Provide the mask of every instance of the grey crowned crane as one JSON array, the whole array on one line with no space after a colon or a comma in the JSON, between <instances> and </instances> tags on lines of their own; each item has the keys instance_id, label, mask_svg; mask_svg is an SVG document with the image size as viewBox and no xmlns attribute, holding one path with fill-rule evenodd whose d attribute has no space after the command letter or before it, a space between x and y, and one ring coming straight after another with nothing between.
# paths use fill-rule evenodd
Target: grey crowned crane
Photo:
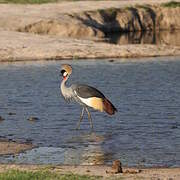
<instances>
[{"instance_id":1,"label":"grey crowned crane","mask_svg":"<svg viewBox=\"0 0 180 180\"><path fill-rule=\"evenodd\" d=\"M73 84L67 88L66 83L72 72L72 68L70 65L66 64L65 64L61 66L61 72L63 79L61 83L61 91L63 96L66 101L75 101L81 105L82 106L82 110L78 124L76 129L78 129L83 118L84 112L85 109L88 115L88 119L90 122L91 128L93 128L93 125L91 115L88 109L88 107L90 107L96 110L103 112L103 111L109 114L110 115L114 115L117 110L113 104L98 90L95 88L87 85L81 84Z\"/></svg>"}]
</instances>

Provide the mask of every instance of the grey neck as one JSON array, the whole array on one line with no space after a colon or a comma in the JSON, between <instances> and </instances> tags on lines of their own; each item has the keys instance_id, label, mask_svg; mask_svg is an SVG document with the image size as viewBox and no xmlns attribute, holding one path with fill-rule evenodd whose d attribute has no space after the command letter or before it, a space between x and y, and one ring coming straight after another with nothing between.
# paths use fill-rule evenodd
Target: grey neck
<instances>
[{"instance_id":1,"label":"grey neck","mask_svg":"<svg viewBox=\"0 0 180 180\"><path fill-rule=\"evenodd\" d=\"M61 90L64 89L68 88L66 85L66 83L69 77L67 77L67 78L62 80L61 85Z\"/></svg>"},{"instance_id":2,"label":"grey neck","mask_svg":"<svg viewBox=\"0 0 180 180\"><path fill-rule=\"evenodd\" d=\"M66 100L71 99L73 94L72 91L71 87L67 87L66 85L67 79L68 81L69 75L67 78L62 80L61 85L61 90L62 94Z\"/></svg>"}]
</instances>

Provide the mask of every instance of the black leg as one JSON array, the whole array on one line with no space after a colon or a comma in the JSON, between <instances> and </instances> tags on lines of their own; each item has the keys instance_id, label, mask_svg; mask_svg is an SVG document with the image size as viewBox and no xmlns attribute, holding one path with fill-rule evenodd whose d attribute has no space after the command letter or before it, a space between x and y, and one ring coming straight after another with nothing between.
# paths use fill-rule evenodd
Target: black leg
<instances>
[{"instance_id":1,"label":"black leg","mask_svg":"<svg viewBox=\"0 0 180 180\"><path fill-rule=\"evenodd\" d=\"M79 129L81 121L82 121L84 113L84 108L83 106L82 110L79 121L77 125L76 129Z\"/></svg>"},{"instance_id":2,"label":"black leg","mask_svg":"<svg viewBox=\"0 0 180 180\"><path fill-rule=\"evenodd\" d=\"M91 127L93 130L93 125L91 115L87 107L86 106L86 110L88 114L88 119L90 122Z\"/></svg>"}]
</instances>

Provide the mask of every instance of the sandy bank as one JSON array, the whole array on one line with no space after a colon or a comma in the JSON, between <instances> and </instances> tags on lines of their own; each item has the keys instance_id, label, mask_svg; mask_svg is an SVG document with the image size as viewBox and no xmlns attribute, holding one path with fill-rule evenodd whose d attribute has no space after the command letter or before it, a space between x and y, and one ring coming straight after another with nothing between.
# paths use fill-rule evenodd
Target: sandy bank
<instances>
[{"instance_id":1,"label":"sandy bank","mask_svg":"<svg viewBox=\"0 0 180 180\"><path fill-rule=\"evenodd\" d=\"M54 166L34 165L17 165L13 164L9 165L2 165L1 163L0 168L0 172L3 172L11 169L22 170L31 171L44 170L48 170L54 172L63 174L68 173L70 173L82 175L86 175L101 176L103 180L104 179L171 179L176 180L180 179L180 168L149 168L145 169L141 168L123 168L124 173L114 174L108 173L106 172L111 171L111 167L102 165L100 166Z\"/></svg>"},{"instance_id":2,"label":"sandy bank","mask_svg":"<svg viewBox=\"0 0 180 180\"><path fill-rule=\"evenodd\" d=\"M157 27L162 28L167 27L172 30L180 28L179 19L180 13L180 8L162 8L157 4L165 2L169 0L161 0L157 1L153 0L144 1L140 0L134 0L130 1L122 0L117 1L93 1L63 2L55 4L29 5L0 4L0 35L1 39L0 44L0 61L16 61L39 60L79 59L94 58L110 58L133 57L140 57L180 55L180 46L172 46L166 43L164 43L157 45L140 44L136 45L116 45L100 42L107 31L111 31L128 30L128 31L135 30L154 30L153 28ZM148 8L143 6L142 3L150 4ZM137 6L139 3L141 6Z\"/></svg>"},{"instance_id":3,"label":"sandy bank","mask_svg":"<svg viewBox=\"0 0 180 180\"><path fill-rule=\"evenodd\" d=\"M48 60L71 59L76 59L107 58L135 57L144 57L159 56L180 55L180 47L177 47L165 45L155 46L157 45L140 45L142 44L136 45L115 45L87 40L83 40L64 38L58 39L55 37L49 37L45 36L22 33L10 31L0 31L1 40L0 43L0 61L17 61L40 60Z\"/></svg>"}]
</instances>

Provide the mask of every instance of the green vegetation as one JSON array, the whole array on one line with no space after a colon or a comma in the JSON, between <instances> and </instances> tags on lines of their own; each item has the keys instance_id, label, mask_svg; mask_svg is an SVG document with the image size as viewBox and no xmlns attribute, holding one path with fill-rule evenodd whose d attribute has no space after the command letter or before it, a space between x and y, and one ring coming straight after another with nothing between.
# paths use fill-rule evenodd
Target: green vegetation
<instances>
[{"instance_id":1,"label":"green vegetation","mask_svg":"<svg viewBox=\"0 0 180 180\"><path fill-rule=\"evenodd\" d=\"M0 173L0 180L53 180L51 179L56 180L93 180L100 179L100 177L95 176L91 176L70 174L59 174L55 172L47 171L43 171L41 170L33 172L34 171L28 171L12 170L8 170L10 171Z\"/></svg>"},{"instance_id":2,"label":"green vegetation","mask_svg":"<svg viewBox=\"0 0 180 180\"><path fill-rule=\"evenodd\" d=\"M107 13L113 15L111 14L117 13L115 12L119 9L115 8L109 8L105 10Z\"/></svg>"},{"instance_id":3,"label":"green vegetation","mask_svg":"<svg viewBox=\"0 0 180 180\"><path fill-rule=\"evenodd\" d=\"M8 3L23 4L35 4L50 3L56 2L59 0L0 0L0 4L3 3Z\"/></svg>"},{"instance_id":4,"label":"green vegetation","mask_svg":"<svg viewBox=\"0 0 180 180\"><path fill-rule=\"evenodd\" d=\"M162 6L164 7L168 7L173 8L180 7L180 2L172 1L171 1L167 3L163 3Z\"/></svg>"},{"instance_id":5,"label":"green vegetation","mask_svg":"<svg viewBox=\"0 0 180 180\"><path fill-rule=\"evenodd\" d=\"M148 10L149 10L150 6L150 5L147 4L143 5L139 5L139 4L134 7L143 9Z\"/></svg>"},{"instance_id":6,"label":"green vegetation","mask_svg":"<svg viewBox=\"0 0 180 180\"><path fill-rule=\"evenodd\" d=\"M75 60L79 60L79 56L78 55L74 55L72 59Z\"/></svg>"}]
</instances>

